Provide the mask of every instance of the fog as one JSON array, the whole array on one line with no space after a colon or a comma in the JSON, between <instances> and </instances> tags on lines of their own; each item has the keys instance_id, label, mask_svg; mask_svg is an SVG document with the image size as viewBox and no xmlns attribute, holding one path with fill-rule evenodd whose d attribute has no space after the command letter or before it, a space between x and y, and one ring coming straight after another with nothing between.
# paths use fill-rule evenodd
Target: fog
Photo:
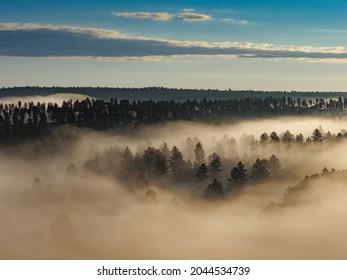
<instances>
[{"instance_id":1,"label":"fog","mask_svg":"<svg viewBox=\"0 0 347 280\"><path fill-rule=\"evenodd\" d=\"M19 100L23 103L27 102L32 102L35 104L39 103L37 102L44 103L55 103L61 106L61 104L65 101L70 100L74 101L79 100L83 100L87 98L88 98L92 99L93 97L86 95L82 94L70 93L56 93L58 94L54 94L45 96L36 95L38 96L8 96L0 97L0 103L7 104L17 104Z\"/></svg>"},{"instance_id":2,"label":"fog","mask_svg":"<svg viewBox=\"0 0 347 280\"><path fill-rule=\"evenodd\" d=\"M1 174L0 193L0 259L347 259L347 226L344 221L347 208L346 170L347 140L301 145L269 144L265 147L259 144L260 134L276 131L280 137L287 129L295 135L302 133L305 138L310 137L316 127L323 133L337 134L347 127L347 121L328 118L283 118L237 121L231 124L214 125L186 122L175 122L167 124L145 126L135 131L122 133L112 131L96 132L91 130L65 127L58 128L56 135L74 134L73 140L65 141L63 137L54 143L56 149L45 149L37 144L27 144L1 150L0 165ZM189 136L193 143L201 142L205 151L206 163L211 153L216 152L221 156L223 170L216 175L223 184L225 192L221 197L209 199L204 196L204 191L214 178L211 174L205 181L198 182L195 177L196 167L192 167L192 179L175 179L169 170L166 176L152 177L144 172L149 182L146 187L135 187L138 173L134 164L123 168L125 164L120 157L127 146L135 157L141 158L147 146L158 148L165 142L170 150L176 145L186 161L192 156L186 144ZM267 181L250 180L240 191L228 191L228 177L232 167L240 160L244 163L249 176L256 158L268 158L272 155L278 157L281 164L280 172ZM236 140L233 152L228 152L222 141L232 138ZM306 175L311 176L314 172L318 174L301 185ZM329 172L322 173L324 166Z\"/></svg>"}]
</instances>

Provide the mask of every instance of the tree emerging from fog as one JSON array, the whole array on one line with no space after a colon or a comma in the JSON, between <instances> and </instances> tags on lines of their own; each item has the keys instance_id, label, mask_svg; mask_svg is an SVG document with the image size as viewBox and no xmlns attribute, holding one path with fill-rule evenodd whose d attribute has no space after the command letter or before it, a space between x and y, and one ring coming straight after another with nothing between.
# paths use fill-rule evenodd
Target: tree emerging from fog
<instances>
[{"instance_id":1,"label":"tree emerging from fog","mask_svg":"<svg viewBox=\"0 0 347 280\"><path fill-rule=\"evenodd\" d=\"M120 129L133 129L143 124L150 124L185 120L212 123L222 123L241 118L306 115L318 114L324 116L337 115L343 117L347 106L347 98L325 101L321 99L313 100L296 99L270 96L262 98L258 97L250 97L237 99L209 100L205 98L201 100L171 101L155 101L151 100L141 101L132 101L123 99L119 101L114 97L107 101L100 99L87 99L79 101L66 100L61 105L49 103L18 102L17 104L0 104L0 139L3 144L15 143L24 139L36 140L54 135L54 128L63 125L91 128L97 130ZM262 138L263 143L269 140L276 142L280 141L280 136L274 132L264 134ZM187 139L187 145L190 151L188 157L191 161L193 157L192 149L193 145L193 139ZM286 133L282 138L283 143L293 141L293 135ZM198 157L194 152L197 164L203 163L202 153ZM319 141L319 133L312 136L313 141Z\"/></svg>"}]
</instances>

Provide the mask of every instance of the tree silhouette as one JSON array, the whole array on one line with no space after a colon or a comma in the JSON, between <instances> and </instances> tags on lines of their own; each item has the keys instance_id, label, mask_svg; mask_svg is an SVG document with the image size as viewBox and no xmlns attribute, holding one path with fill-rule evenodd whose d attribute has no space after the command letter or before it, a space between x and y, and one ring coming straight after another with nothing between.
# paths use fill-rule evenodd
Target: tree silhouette
<instances>
[{"instance_id":1,"label":"tree silhouette","mask_svg":"<svg viewBox=\"0 0 347 280\"><path fill-rule=\"evenodd\" d=\"M322 140L322 135L320 131L316 128L313 132L311 137L314 142L321 142Z\"/></svg>"},{"instance_id":2,"label":"tree silhouette","mask_svg":"<svg viewBox=\"0 0 347 280\"><path fill-rule=\"evenodd\" d=\"M144 152L142 158L144 169L147 170L148 176L151 177L152 177L155 172L156 154L156 149L152 147L148 147Z\"/></svg>"},{"instance_id":3,"label":"tree silhouette","mask_svg":"<svg viewBox=\"0 0 347 280\"><path fill-rule=\"evenodd\" d=\"M245 168L244 164L240 161L239 162L231 171L230 174L230 178L226 178L228 179L228 181L237 186L243 186L247 181L247 171Z\"/></svg>"},{"instance_id":4,"label":"tree silhouette","mask_svg":"<svg viewBox=\"0 0 347 280\"><path fill-rule=\"evenodd\" d=\"M208 177L207 172L208 174L208 170L207 167L205 163L202 163L199 167L195 176L200 180L203 180L207 178Z\"/></svg>"},{"instance_id":5,"label":"tree silhouette","mask_svg":"<svg viewBox=\"0 0 347 280\"><path fill-rule=\"evenodd\" d=\"M217 198L222 196L223 194L223 184L220 182L215 178L213 182L210 184L208 186L205 190L204 192L204 196L207 198Z\"/></svg>"},{"instance_id":6,"label":"tree silhouette","mask_svg":"<svg viewBox=\"0 0 347 280\"><path fill-rule=\"evenodd\" d=\"M155 158L154 167L156 174L160 176L161 175L165 174L168 170L169 167L168 166L167 160L160 150L156 150L155 154Z\"/></svg>"},{"instance_id":7,"label":"tree silhouette","mask_svg":"<svg viewBox=\"0 0 347 280\"><path fill-rule=\"evenodd\" d=\"M170 151L166 142L165 142L161 145L160 150L163 156L167 159L168 159L170 155Z\"/></svg>"},{"instance_id":8,"label":"tree silhouette","mask_svg":"<svg viewBox=\"0 0 347 280\"><path fill-rule=\"evenodd\" d=\"M197 165L199 165L205 162L205 154L202 144L199 142L198 142L195 147L194 151L195 157L195 161Z\"/></svg>"},{"instance_id":9,"label":"tree silhouette","mask_svg":"<svg viewBox=\"0 0 347 280\"><path fill-rule=\"evenodd\" d=\"M299 144L303 144L304 142L304 137L301 133L297 135L296 134L295 141L298 145Z\"/></svg>"},{"instance_id":10,"label":"tree silhouette","mask_svg":"<svg viewBox=\"0 0 347 280\"><path fill-rule=\"evenodd\" d=\"M253 164L252 169L252 176L251 174L252 179L259 181L262 181L268 179L270 175L269 171L268 171L264 165L264 163L258 159L257 159L255 163Z\"/></svg>"},{"instance_id":11,"label":"tree silhouette","mask_svg":"<svg viewBox=\"0 0 347 280\"><path fill-rule=\"evenodd\" d=\"M282 139L283 143L290 144L294 141L295 138L293 134L288 130L283 134Z\"/></svg>"},{"instance_id":12,"label":"tree silhouette","mask_svg":"<svg viewBox=\"0 0 347 280\"><path fill-rule=\"evenodd\" d=\"M266 145L269 141L269 137L267 133L262 133L260 137L260 142L263 146L267 146Z\"/></svg>"},{"instance_id":13,"label":"tree silhouette","mask_svg":"<svg viewBox=\"0 0 347 280\"><path fill-rule=\"evenodd\" d=\"M173 146L172 150L171 151L171 155L169 158L169 165L172 172L175 177L181 174L184 163L183 157L181 153L176 146Z\"/></svg>"},{"instance_id":14,"label":"tree silhouette","mask_svg":"<svg viewBox=\"0 0 347 280\"><path fill-rule=\"evenodd\" d=\"M269 171L271 172L272 176L275 176L279 174L281 168L281 164L278 158L274 155L273 154L270 158L269 163Z\"/></svg>"},{"instance_id":15,"label":"tree silhouette","mask_svg":"<svg viewBox=\"0 0 347 280\"><path fill-rule=\"evenodd\" d=\"M219 155L215 153L212 153L209 157L209 164L211 168L212 173L213 175L217 173L222 171L221 166L221 161Z\"/></svg>"},{"instance_id":16,"label":"tree silhouette","mask_svg":"<svg viewBox=\"0 0 347 280\"><path fill-rule=\"evenodd\" d=\"M166 173L168 169L167 159L164 156L161 151L152 147L148 147L144 152L142 159L145 171L146 169L147 171L149 176L151 177L154 175L158 176L162 175Z\"/></svg>"},{"instance_id":17,"label":"tree silhouette","mask_svg":"<svg viewBox=\"0 0 347 280\"><path fill-rule=\"evenodd\" d=\"M271 132L270 137L271 141L274 142L278 143L280 140L280 139L276 132Z\"/></svg>"}]
</instances>

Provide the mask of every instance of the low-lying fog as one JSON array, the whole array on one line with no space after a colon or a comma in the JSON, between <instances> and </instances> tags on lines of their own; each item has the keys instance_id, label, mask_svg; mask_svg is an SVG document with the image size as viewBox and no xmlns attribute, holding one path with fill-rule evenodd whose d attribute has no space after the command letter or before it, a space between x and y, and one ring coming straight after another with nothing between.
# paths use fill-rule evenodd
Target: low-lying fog
<instances>
[{"instance_id":1,"label":"low-lying fog","mask_svg":"<svg viewBox=\"0 0 347 280\"><path fill-rule=\"evenodd\" d=\"M283 118L237 122L233 124L217 126L183 122L149 126L127 135L116 135L112 132L98 132L73 128L68 130L77 136L76 141L60 144L60 154L29 153L38 147L27 144L17 147L15 152L3 149L0 160L1 179L0 188L0 259L347 259L347 227L345 220L347 209L347 190L344 176L330 175L308 182L310 186L298 193L292 192L290 206L283 202L283 197L289 186L293 186L303 180L306 174L321 173L323 168L339 170L347 169L347 141L286 146L282 143L265 147L250 145L253 136L258 141L262 133L277 132L279 136L287 130L295 135L302 133L305 138L310 137L316 127L323 133L337 134L347 127L347 121L304 117L306 118ZM211 176L203 182L197 182L195 176L181 185L175 184L171 174L155 180L149 179L148 187L136 189L134 185L137 178L132 176L137 170L130 170L117 177L109 173L95 172L85 168L86 161L97 154L100 165L111 148L124 150L128 146L133 154L140 157L148 146L159 148L166 141L170 150L175 144L187 160L189 156L186 138L203 143L206 161L212 152L218 152L222 159L227 157L227 148L219 144L225 139L236 138L237 159L230 159L233 164L241 160L250 175L255 159L269 158L274 153L281 163L281 174L272 180L248 184L238 192L231 192L221 198L205 199L203 190L214 180ZM225 190L228 186L227 176L230 172L230 167L222 165L223 172L219 176ZM281 206L265 210L270 201ZM119 157L105 163L116 161L115 168L121 163Z\"/></svg>"},{"instance_id":2,"label":"low-lying fog","mask_svg":"<svg viewBox=\"0 0 347 280\"><path fill-rule=\"evenodd\" d=\"M39 103L37 102L44 103L56 103L60 105L65 101L70 100L74 101L78 100L82 100L88 98L92 99L93 97L86 95L82 94L70 93L71 94L65 93L58 93L56 94L55 94L44 96L39 95L35 96L8 96L0 97L0 103L7 104L17 104L19 100L23 103L28 102L32 102L35 104Z\"/></svg>"}]
</instances>

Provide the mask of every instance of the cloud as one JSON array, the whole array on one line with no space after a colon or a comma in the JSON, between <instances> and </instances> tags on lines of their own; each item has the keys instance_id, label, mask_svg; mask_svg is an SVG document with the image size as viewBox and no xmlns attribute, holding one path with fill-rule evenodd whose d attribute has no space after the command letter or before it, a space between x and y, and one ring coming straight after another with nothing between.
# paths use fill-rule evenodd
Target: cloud
<instances>
[{"instance_id":1,"label":"cloud","mask_svg":"<svg viewBox=\"0 0 347 280\"><path fill-rule=\"evenodd\" d=\"M183 9L183 12L175 14L170 14L166 12L155 13L145 12L130 12L112 13L113 16L123 17L128 18L147 19L151 19L157 21L168 21L172 19L172 18L176 18L181 19L185 21L203 21L210 20L212 16L204 14L194 13L194 9L188 8L190 9Z\"/></svg>"},{"instance_id":2,"label":"cloud","mask_svg":"<svg viewBox=\"0 0 347 280\"><path fill-rule=\"evenodd\" d=\"M22 24L16 23L0 23L0 31L37 31L42 30L51 31L72 33L77 34L81 34L90 35L99 38L128 38L127 36L115 30L95 28L85 28L74 26L62 26L50 25L44 24L46 25L31 23Z\"/></svg>"},{"instance_id":3,"label":"cloud","mask_svg":"<svg viewBox=\"0 0 347 280\"><path fill-rule=\"evenodd\" d=\"M245 25L249 24L250 23L246 20L242 20L230 18L225 18L223 19L222 20L222 21L227 22L234 24Z\"/></svg>"},{"instance_id":4,"label":"cloud","mask_svg":"<svg viewBox=\"0 0 347 280\"><path fill-rule=\"evenodd\" d=\"M196 13L193 8L184 8L181 13L170 14L167 12L115 12L110 14L113 16L122 17L126 18L145 19L150 19L156 21L168 21L172 19L179 19L185 21L192 22L203 21L207 21L212 19L211 15L200 13ZM246 20L244 20L229 18L218 19L233 24L246 25L250 23Z\"/></svg>"},{"instance_id":5,"label":"cloud","mask_svg":"<svg viewBox=\"0 0 347 280\"><path fill-rule=\"evenodd\" d=\"M0 23L0 56L53 57L72 57L91 58L111 60L156 60L167 57L173 58L185 56L218 57L258 59L282 59L338 62L347 62L347 53L344 47L340 46L330 47L325 47L285 45L274 45L266 43L238 42L227 41L223 42L169 40L165 39L144 37L132 37L114 30L93 28L86 28L70 26L60 26L36 24Z\"/></svg>"},{"instance_id":6,"label":"cloud","mask_svg":"<svg viewBox=\"0 0 347 280\"><path fill-rule=\"evenodd\" d=\"M176 14L176 15L177 18L182 19L185 21L204 21L212 19L210 15L194 13L190 12L183 12L181 13Z\"/></svg>"},{"instance_id":7,"label":"cloud","mask_svg":"<svg viewBox=\"0 0 347 280\"><path fill-rule=\"evenodd\" d=\"M122 13L112 13L112 15L122 17L130 18L147 19L151 19L157 21L169 21L172 17L173 16L166 12L161 13L157 13L141 12L124 12Z\"/></svg>"},{"instance_id":8,"label":"cloud","mask_svg":"<svg viewBox=\"0 0 347 280\"><path fill-rule=\"evenodd\" d=\"M186 8L182 10L184 11L182 12L193 12L196 10L192 8Z\"/></svg>"}]
</instances>

